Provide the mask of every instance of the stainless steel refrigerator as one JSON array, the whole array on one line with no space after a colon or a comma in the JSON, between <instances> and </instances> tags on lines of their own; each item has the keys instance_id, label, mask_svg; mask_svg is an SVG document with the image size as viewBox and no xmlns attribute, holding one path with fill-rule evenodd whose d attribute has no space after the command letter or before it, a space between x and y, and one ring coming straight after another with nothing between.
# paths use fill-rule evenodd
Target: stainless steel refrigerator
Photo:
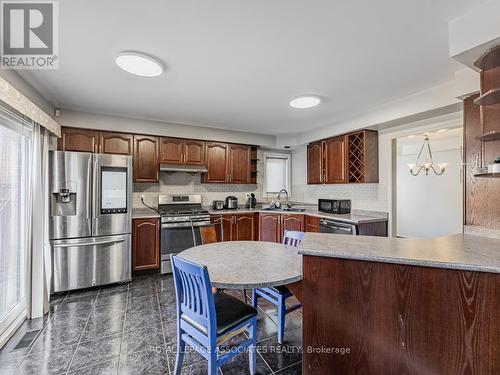
<instances>
[{"instance_id":1,"label":"stainless steel refrigerator","mask_svg":"<svg viewBox=\"0 0 500 375\"><path fill-rule=\"evenodd\" d=\"M51 151L49 155L50 185L50 229L52 269L51 293L127 281L131 279L131 241L132 199L132 161L130 156L57 151Z\"/></svg>"}]
</instances>

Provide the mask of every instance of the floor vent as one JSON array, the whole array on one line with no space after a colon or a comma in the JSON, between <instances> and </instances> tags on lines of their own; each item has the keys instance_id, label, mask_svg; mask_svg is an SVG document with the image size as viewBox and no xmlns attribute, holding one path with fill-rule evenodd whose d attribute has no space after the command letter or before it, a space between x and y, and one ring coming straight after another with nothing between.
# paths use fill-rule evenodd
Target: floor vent
<instances>
[{"instance_id":1,"label":"floor vent","mask_svg":"<svg viewBox=\"0 0 500 375\"><path fill-rule=\"evenodd\" d=\"M25 334L18 343L14 349L15 350L24 348L29 347L34 340L37 336L40 331L41 330L33 330L35 331L30 331Z\"/></svg>"}]
</instances>

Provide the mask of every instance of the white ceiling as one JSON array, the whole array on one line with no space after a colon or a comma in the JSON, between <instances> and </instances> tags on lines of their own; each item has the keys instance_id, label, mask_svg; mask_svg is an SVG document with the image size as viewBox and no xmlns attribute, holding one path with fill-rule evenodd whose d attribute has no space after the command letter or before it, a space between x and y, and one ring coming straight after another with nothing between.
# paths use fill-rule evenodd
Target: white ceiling
<instances>
[{"instance_id":1,"label":"white ceiling","mask_svg":"<svg viewBox=\"0 0 500 375\"><path fill-rule=\"evenodd\" d=\"M209 1L133 0L73 0L60 2L60 50L59 71L26 71L20 74L45 97L59 107L94 112L268 134L285 134L301 132L353 117L387 102L445 82L459 66L448 57L448 36L447 21L484 1L456 0L370 0L316 1L290 0L213 0ZM116 54L125 50L138 50L157 57L166 65L166 73L155 79L140 78L121 71L114 63ZM304 93L320 95L325 101L315 109L300 110L288 108L289 99Z\"/></svg>"}]
</instances>

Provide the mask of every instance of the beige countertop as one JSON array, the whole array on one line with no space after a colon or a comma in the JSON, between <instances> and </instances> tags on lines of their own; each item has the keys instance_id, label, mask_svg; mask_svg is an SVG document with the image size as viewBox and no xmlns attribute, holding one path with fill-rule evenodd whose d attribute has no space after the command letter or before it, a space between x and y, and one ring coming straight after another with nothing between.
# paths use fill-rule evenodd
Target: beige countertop
<instances>
[{"instance_id":1,"label":"beige countertop","mask_svg":"<svg viewBox=\"0 0 500 375\"><path fill-rule=\"evenodd\" d=\"M260 207L252 209L245 208L241 208L229 210L213 210L210 208L205 207L211 215L229 214L258 213L263 213L304 214L321 218L332 219L342 222L353 224L357 224L377 222L388 220L386 215L377 213L356 213L356 212L349 214L330 214L321 212L311 206L302 206L305 207L305 211L280 211L266 210ZM132 219L149 218L155 218L159 217L158 212L145 207L143 208L133 208Z\"/></svg>"},{"instance_id":2,"label":"beige countertop","mask_svg":"<svg viewBox=\"0 0 500 375\"><path fill-rule=\"evenodd\" d=\"M307 255L400 264L485 272L500 273L500 239L476 236L464 234L459 234L431 239L414 239L392 238L365 236L352 236L332 234L312 233L306 233L299 249L300 254Z\"/></svg>"},{"instance_id":3,"label":"beige countertop","mask_svg":"<svg viewBox=\"0 0 500 375\"><path fill-rule=\"evenodd\" d=\"M159 213L153 210L146 207L142 208L133 208L132 213L132 219L136 219L159 218L160 217Z\"/></svg>"}]
</instances>

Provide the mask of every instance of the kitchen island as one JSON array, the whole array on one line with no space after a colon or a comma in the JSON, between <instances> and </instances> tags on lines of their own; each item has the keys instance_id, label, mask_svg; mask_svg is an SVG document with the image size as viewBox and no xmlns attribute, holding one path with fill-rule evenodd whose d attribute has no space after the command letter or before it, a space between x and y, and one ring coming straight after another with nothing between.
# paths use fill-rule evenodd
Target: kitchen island
<instances>
[{"instance_id":1,"label":"kitchen island","mask_svg":"<svg viewBox=\"0 0 500 375\"><path fill-rule=\"evenodd\" d=\"M500 240L468 235L457 235L429 240L424 240L334 235L307 233L299 250L303 257L302 303L303 307L303 374L350 374L355 373L378 374L489 374L500 373Z\"/></svg>"}]
</instances>

